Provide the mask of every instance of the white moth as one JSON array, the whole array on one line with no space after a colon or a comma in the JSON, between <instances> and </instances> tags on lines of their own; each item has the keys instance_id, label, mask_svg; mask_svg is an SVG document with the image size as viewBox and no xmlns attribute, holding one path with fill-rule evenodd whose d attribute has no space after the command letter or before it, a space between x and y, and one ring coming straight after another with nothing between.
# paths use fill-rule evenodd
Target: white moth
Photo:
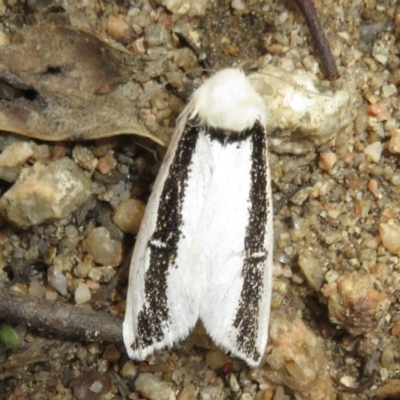
<instances>
[{"instance_id":1,"label":"white moth","mask_svg":"<svg viewBox=\"0 0 400 400\"><path fill-rule=\"evenodd\" d=\"M186 337L199 318L215 343L252 366L260 364L267 343L271 293L273 240L272 225L273 213L265 127L267 118L263 101L241 70L227 68L217 73L203 84L194 94L179 118L176 130L153 188L136 243L131 263L125 320L123 324L123 335L128 354L133 359L143 359L155 350L169 346Z\"/></svg>"}]
</instances>

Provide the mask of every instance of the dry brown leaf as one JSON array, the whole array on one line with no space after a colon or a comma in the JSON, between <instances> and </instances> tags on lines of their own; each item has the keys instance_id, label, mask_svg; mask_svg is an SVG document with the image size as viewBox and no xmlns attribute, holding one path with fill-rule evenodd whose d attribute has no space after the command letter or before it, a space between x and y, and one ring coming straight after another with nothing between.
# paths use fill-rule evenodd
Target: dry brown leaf
<instances>
[{"instance_id":1,"label":"dry brown leaf","mask_svg":"<svg viewBox=\"0 0 400 400\"><path fill-rule=\"evenodd\" d=\"M43 140L55 141L68 140L87 140L124 134L133 134L149 138L159 144L164 145L170 141L166 133L161 129L154 129L154 122L149 120L137 107L140 86L137 82L148 80L162 72L165 58L161 56L155 59L130 53L114 48L92 35L66 27L59 27L48 25L41 25L34 27L25 27L12 45L0 47L0 130L7 131Z\"/></svg>"}]
</instances>

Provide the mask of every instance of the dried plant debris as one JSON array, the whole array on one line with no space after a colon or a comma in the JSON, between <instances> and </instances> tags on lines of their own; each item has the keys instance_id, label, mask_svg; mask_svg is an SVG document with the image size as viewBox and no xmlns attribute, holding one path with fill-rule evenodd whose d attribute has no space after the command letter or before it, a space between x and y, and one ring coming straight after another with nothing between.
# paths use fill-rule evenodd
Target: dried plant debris
<instances>
[{"instance_id":1,"label":"dried plant debris","mask_svg":"<svg viewBox=\"0 0 400 400\"><path fill-rule=\"evenodd\" d=\"M0 2L0 124L0 319L13 328L24 343L17 350L0 343L0 397L8 400L93 398L104 399L233 399L238 400L391 399L400 397L400 320L400 102L398 93L400 84L400 9L397 0L352 2L325 1L318 11L340 75L334 83L325 80L319 56L304 19L294 2L276 0L219 2L183 0L119 1L56 1ZM233 65L248 71L270 110L270 163L275 205L279 205L274 220L274 274L270 337L262 366L251 369L214 346L199 323L188 339L172 348L161 350L140 363L128 359L121 341L121 324L125 309L126 277L122 264L126 263L165 149L152 142L168 145L169 135L186 100L178 92L191 93L208 75L199 69L206 54L216 70ZM46 12L46 21L68 22L75 28L44 25L22 27L21 21L42 22ZM299 99L300 108L284 109L287 97ZM312 107L301 114L305 102Z\"/></svg>"},{"instance_id":2,"label":"dried plant debris","mask_svg":"<svg viewBox=\"0 0 400 400\"><path fill-rule=\"evenodd\" d=\"M160 144L165 144L169 141L165 131L160 128L152 133L146 125L147 116L140 111L139 98L143 90L139 83L157 76L164 70L163 64L167 55L158 53L155 57L137 55L114 48L94 36L71 28L43 25L34 27L25 27L15 38L12 44L0 48L0 130L12 132L39 139L51 141L70 140L87 140L124 134L133 134L150 138Z\"/></svg>"}]
</instances>

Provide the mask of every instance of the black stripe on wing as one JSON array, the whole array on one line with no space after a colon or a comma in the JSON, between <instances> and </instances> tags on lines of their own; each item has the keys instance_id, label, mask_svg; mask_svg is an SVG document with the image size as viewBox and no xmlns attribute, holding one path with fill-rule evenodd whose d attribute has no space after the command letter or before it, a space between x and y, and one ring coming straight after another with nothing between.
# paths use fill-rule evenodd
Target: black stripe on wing
<instances>
[{"instance_id":1,"label":"black stripe on wing","mask_svg":"<svg viewBox=\"0 0 400 400\"><path fill-rule=\"evenodd\" d=\"M145 283L144 287L145 301L143 308L138 315L138 334L136 340L132 345L133 350L149 347L155 343L163 341L164 337L163 331L169 324L169 312L167 294L167 276L169 268L176 268L175 261L177 256L178 246L182 233L182 210L192 158L194 153L200 127L186 126L179 142L161 193L157 215L155 230L148 243L150 250L150 263L145 275Z\"/></svg>"},{"instance_id":2,"label":"black stripe on wing","mask_svg":"<svg viewBox=\"0 0 400 400\"><path fill-rule=\"evenodd\" d=\"M265 263L269 255L265 243L266 226L268 219L272 217L272 207L268 190L268 186L267 139L264 127L257 121L252 129L248 129L251 133L252 147L251 164L251 183L249 195L249 220L244 240L245 258L242 273L244 281L234 323L234 326L238 329L237 342L237 349L245 354L249 359L253 359L257 364L262 356L256 346L259 328L258 321L263 290L265 269Z\"/></svg>"}]
</instances>

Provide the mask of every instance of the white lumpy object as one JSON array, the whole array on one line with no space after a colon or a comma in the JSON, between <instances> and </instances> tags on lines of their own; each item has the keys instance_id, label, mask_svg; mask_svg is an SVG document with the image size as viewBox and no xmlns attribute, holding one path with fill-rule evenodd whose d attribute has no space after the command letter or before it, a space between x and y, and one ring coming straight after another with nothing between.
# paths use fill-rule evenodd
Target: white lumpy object
<instances>
[{"instance_id":1,"label":"white lumpy object","mask_svg":"<svg viewBox=\"0 0 400 400\"><path fill-rule=\"evenodd\" d=\"M88 302L91 298L91 294L90 290L86 284L82 282L80 282L74 293L75 302L78 304L82 304Z\"/></svg>"},{"instance_id":2,"label":"white lumpy object","mask_svg":"<svg viewBox=\"0 0 400 400\"><path fill-rule=\"evenodd\" d=\"M67 295L67 279L63 273L55 266L53 266L48 269L47 275L48 279L48 282L52 288L53 288L62 295L65 296Z\"/></svg>"},{"instance_id":3,"label":"white lumpy object","mask_svg":"<svg viewBox=\"0 0 400 400\"><path fill-rule=\"evenodd\" d=\"M340 88L335 88L334 84L324 82L331 86L323 85L314 74L302 71L287 72L271 65L267 65L257 72L252 74L248 77L253 86L262 97L268 113L268 130L270 149L278 153L304 154L312 150L317 146L326 142L353 123L350 104L352 96L351 84L347 85L346 89Z\"/></svg>"}]
</instances>

